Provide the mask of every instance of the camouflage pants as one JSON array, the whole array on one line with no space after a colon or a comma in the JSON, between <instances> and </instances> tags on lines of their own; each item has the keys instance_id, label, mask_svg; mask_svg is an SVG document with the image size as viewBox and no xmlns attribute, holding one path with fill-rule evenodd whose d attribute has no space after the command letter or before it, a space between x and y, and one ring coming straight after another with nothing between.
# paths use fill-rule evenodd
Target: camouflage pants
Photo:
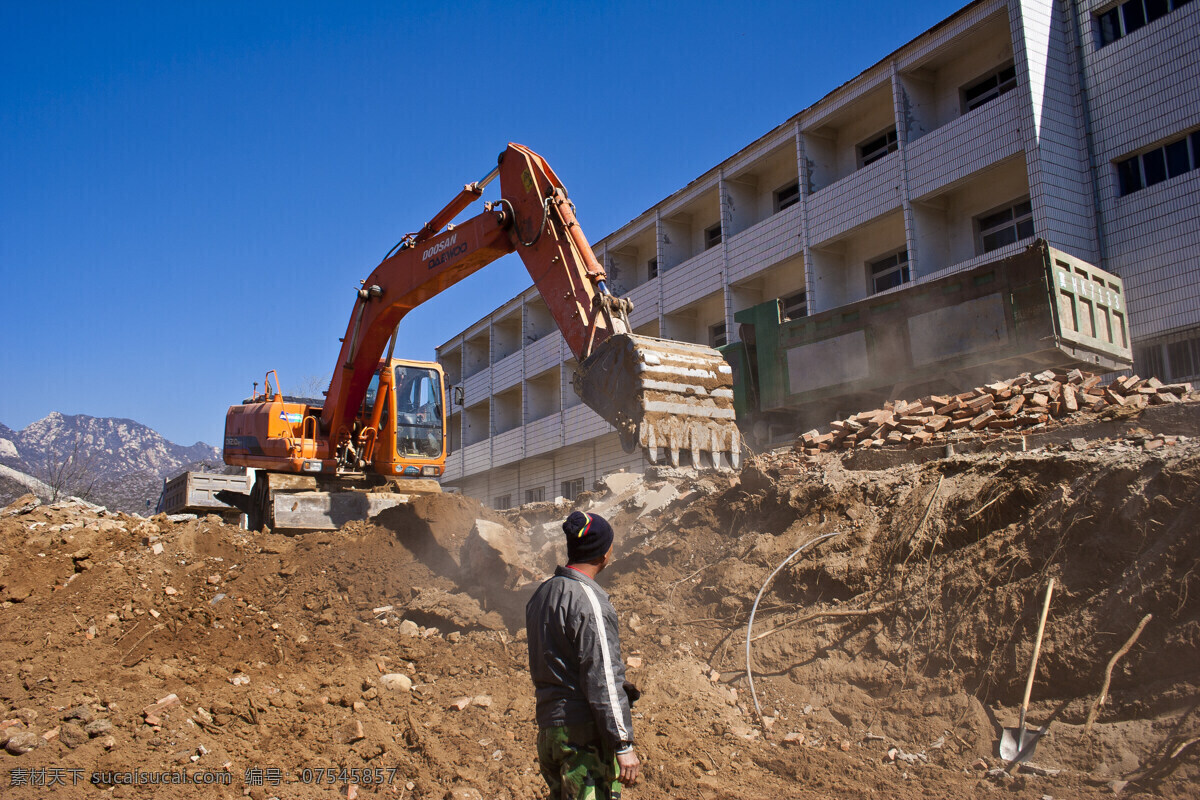
<instances>
[{"instance_id":1,"label":"camouflage pants","mask_svg":"<svg viewBox=\"0 0 1200 800\"><path fill-rule=\"evenodd\" d=\"M536 741L541 774L549 787L551 800L620 800L622 786L616 779L619 773L614 754L605 754L594 724L541 728Z\"/></svg>"}]
</instances>

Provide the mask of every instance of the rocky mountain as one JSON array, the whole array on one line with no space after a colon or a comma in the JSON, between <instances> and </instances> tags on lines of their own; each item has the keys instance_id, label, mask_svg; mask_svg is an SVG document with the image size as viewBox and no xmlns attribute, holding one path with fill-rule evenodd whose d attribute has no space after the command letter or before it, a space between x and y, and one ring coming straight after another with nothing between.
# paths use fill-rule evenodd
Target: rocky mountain
<instances>
[{"instance_id":1,"label":"rocky mountain","mask_svg":"<svg viewBox=\"0 0 1200 800\"><path fill-rule=\"evenodd\" d=\"M9 468L0 475L0 502L7 502L28 489L30 476L48 486L50 492L72 495L118 510L146 513L148 500L153 505L157 500L163 480L186 470L203 467L215 470L223 465L219 449L201 442L188 446L172 443L151 428L129 419L69 415L53 412L18 432L0 423L0 465Z\"/></svg>"}]
</instances>

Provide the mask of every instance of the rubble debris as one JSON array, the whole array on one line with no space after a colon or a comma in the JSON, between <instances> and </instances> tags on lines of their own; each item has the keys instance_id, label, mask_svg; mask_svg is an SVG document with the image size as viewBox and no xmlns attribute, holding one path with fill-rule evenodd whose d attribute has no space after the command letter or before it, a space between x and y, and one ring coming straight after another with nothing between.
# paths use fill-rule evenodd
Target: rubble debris
<instances>
[{"instance_id":1,"label":"rubble debris","mask_svg":"<svg viewBox=\"0 0 1200 800\"><path fill-rule=\"evenodd\" d=\"M891 400L882 407L831 422L827 433L812 430L799 436L793 449L811 456L827 451L892 446L915 447L934 445L971 436L1043 429L1053 421L1062 421L1083 412L1100 413L1110 406L1131 410L1190 401L1193 390L1191 383L1164 384L1154 378L1142 379L1135 375L1117 379L1107 386L1100 386L1100 377L1076 370L1060 372L1046 370L1035 375L1026 372L1013 379L999 381L955 395L930 395L914 401ZM1165 445L1165 439L1148 439L1144 447L1149 451ZM1081 447L1077 438L1071 442L1073 449Z\"/></svg>"}]
</instances>

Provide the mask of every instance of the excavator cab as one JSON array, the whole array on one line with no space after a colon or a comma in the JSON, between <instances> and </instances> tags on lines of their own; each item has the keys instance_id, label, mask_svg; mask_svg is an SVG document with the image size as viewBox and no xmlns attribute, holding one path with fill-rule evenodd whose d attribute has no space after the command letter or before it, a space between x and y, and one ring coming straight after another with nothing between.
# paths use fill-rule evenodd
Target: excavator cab
<instances>
[{"instance_id":1,"label":"excavator cab","mask_svg":"<svg viewBox=\"0 0 1200 800\"><path fill-rule=\"evenodd\" d=\"M399 458L434 458L442 455L445 428L443 415L444 401L443 381L440 372L435 369L401 363L394 367L396 407L396 453Z\"/></svg>"}]
</instances>

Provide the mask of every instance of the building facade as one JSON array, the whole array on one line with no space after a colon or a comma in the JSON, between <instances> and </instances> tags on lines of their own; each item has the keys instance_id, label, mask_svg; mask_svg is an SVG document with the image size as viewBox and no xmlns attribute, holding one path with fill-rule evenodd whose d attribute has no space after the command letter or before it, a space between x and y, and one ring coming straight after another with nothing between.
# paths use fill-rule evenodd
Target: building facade
<instances>
[{"instance_id":1,"label":"building facade","mask_svg":"<svg viewBox=\"0 0 1200 800\"><path fill-rule=\"evenodd\" d=\"M634 300L631 322L637 333L718 346L737 339L734 312L777 297L790 317L827 310L901 285L925 281L1019 251L1037 236L1124 279L1137 372L1176 381L1200 377L1200 49L1200 3L1187 0L977 0L594 244L614 292ZM536 289L531 287L438 348L438 358L463 402L453 406L445 483L497 507L573 496L610 471L645 469L642 456L623 454L614 432L576 397L569 383L575 364Z\"/></svg>"}]
</instances>

